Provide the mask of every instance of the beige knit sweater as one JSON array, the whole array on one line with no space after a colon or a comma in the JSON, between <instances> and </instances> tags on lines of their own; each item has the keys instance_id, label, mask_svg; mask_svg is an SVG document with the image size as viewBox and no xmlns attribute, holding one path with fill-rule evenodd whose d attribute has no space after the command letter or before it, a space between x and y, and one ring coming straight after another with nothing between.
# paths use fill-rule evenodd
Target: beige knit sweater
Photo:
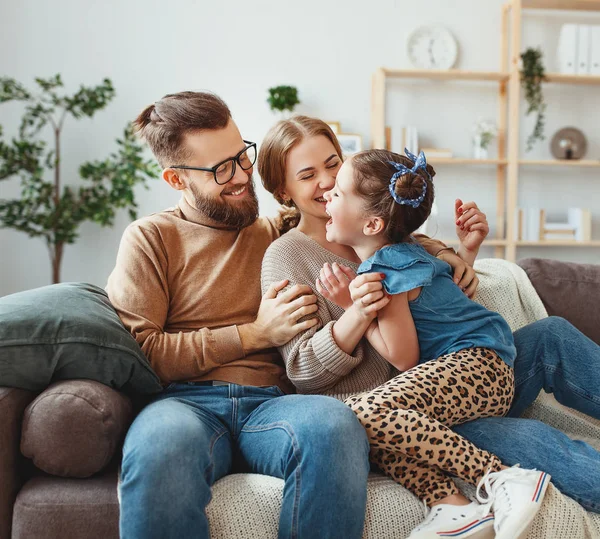
<instances>
[{"instance_id":1,"label":"beige knit sweater","mask_svg":"<svg viewBox=\"0 0 600 539\"><path fill-rule=\"evenodd\" d=\"M285 279L290 279L290 285L303 284L311 286L317 298L319 324L297 336L279 349L285 363L288 377L300 393L314 393L330 395L342 399L350 395L373 389L392 378L397 372L364 338L350 356L338 347L333 337L332 327L345 311L321 296L315 288L315 281L324 262L337 262L348 266L356 271L358 265L334 254L300 231L293 229L276 240L268 249L263 260L261 282L263 294L271 283ZM444 245L440 242L421 236L419 240L428 251L435 255Z\"/></svg>"}]
</instances>

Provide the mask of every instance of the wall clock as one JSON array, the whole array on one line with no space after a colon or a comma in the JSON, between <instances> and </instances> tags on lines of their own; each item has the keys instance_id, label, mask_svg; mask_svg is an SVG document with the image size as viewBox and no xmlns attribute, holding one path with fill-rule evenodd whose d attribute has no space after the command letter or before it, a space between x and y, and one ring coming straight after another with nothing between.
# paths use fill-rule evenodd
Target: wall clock
<instances>
[{"instance_id":1,"label":"wall clock","mask_svg":"<svg viewBox=\"0 0 600 539\"><path fill-rule=\"evenodd\" d=\"M440 26L425 26L418 28L412 32L407 41L407 50L409 59L414 67L420 69L438 69L442 70L452 68L456 62L458 51L458 47L457 42L453 35L446 29Z\"/></svg>"}]
</instances>

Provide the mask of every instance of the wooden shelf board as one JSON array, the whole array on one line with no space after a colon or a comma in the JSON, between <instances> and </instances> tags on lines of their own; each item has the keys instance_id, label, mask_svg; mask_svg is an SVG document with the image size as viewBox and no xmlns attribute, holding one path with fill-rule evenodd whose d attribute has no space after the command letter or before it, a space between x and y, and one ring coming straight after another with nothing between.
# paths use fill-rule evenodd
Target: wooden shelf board
<instances>
[{"instance_id":1,"label":"wooden shelf board","mask_svg":"<svg viewBox=\"0 0 600 539\"><path fill-rule=\"evenodd\" d=\"M600 167L600 160L520 160L518 165L535 166L546 166L581 167Z\"/></svg>"},{"instance_id":2,"label":"wooden shelf board","mask_svg":"<svg viewBox=\"0 0 600 539\"><path fill-rule=\"evenodd\" d=\"M575 74L555 73L546 73L547 83L579 84L588 85L600 85L600 75L579 75Z\"/></svg>"},{"instance_id":3,"label":"wooden shelf board","mask_svg":"<svg viewBox=\"0 0 600 539\"><path fill-rule=\"evenodd\" d=\"M548 240L544 241L516 241L517 246L539 246L558 247L556 246L565 247L600 247L600 240L584 241L576 241L554 240Z\"/></svg>"},{"instance_id":4,"label":"wooden shelf board","mask_svg":"<svg viewBox=\"0 0 600 539\"><path fill-rule=\"evenodd\" d=\"M567 10L575 10L600 11L600 0L522 0L522 7L526 9L544 9Z\"/></svg>"},{"instance_id":5,"label":"wooden shelf board","mask_svg":"<svg viewBox=\"0 0 600 539\"><path fill-rule=\"evenodd\" d=\"M381 68L386 77L395 78L416 78L440 80L468 80L491 81L508 81L510 73L496 72L470 71L453 69L447 70L411 69L395 69Z\"/></svg>"},{"instance_id":6,"label":"wooden shelf board","mask_svg":"<svg viewBox=\"0 0 600 539\"><path fill-rule=\"evenodd\" d=\"M501 165L507 165L507 160L493 159L479 159L457 158L437 158L433 157L427 161L433 165Z\"/></svg>"},{"instance_id":7,"label":"wooden shelf board","mask_svg":"<svg viewBox=\"0 0 600 539\"><path fill-rule=\"evenodd\" d=\"M502 246L506 245L507 241L503 239L487 239L483 241L482 247L491 246ZM460 243L458 239L454 238L455 239L440 239L441 242L447 245L457 245Z\"/></svg>"}]
</instances>

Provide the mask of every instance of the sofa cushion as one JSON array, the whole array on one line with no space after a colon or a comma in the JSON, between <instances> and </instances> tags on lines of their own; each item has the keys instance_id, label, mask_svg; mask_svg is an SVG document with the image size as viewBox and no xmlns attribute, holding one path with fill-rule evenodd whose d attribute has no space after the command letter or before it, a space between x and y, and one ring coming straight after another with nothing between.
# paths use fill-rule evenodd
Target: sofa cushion
<instances>
[{"instance_id":1,"label":"sofa cushion","mask_svg":"<svg viewBox=\"0 0 600 539\"><path fill-rule=\"evenodd\" d=\"M35 393L19 389L0 387L0 528L0 538L11 538L12 508L18 491L21 487L20 466L22 459L19 450L19 444L23 414L26 407L35 397Z\"/></svg>"},{"instance_id":2,"label":"sofa cushion","mask_svg":"<svg viewBox=\"0 0 600 539\"><path fill-rule=\"evenodd\" d=\"M64 283L31 290L6 296L0 298L0 386L15 387L39 392L55 381L69 379L92 379L118 389L146 394L161 391L160 383L136 341L124 327L104 291L93 285L82 283Z\"/></svg>"},{"instance_id":3,"label":"sofa cushion","mask_svg":"<svg viewBox=\"0 0 600 539\"><path fill-rule=\"evenodd\" d=\"M90 539L119 539L119 505L117 495L117 472L111 471L99 476L87 479L70 479L44 476L35 477L27 482L19 493L14 508L12 539L28 539L32 538L59 539L83 538Z\"/></svg>"},{"instance_id":4,"label":"sofa cushion","mask_svg":"<svg viewBox=\"0 0 600 539\"><path fill-rule=\"evenodd\" d=\"M41 393L25 410L23 421L21 440L21 453L31 459L38 468L50 474L66 477L88 477L102 470L112 460L116 450L120 448L126 432L133 418L133 409L130 399L123 394L95 381L79 380L57 382Z\"/></svg>"},{"instance_id":5,"label":"sofa cushion","mask_svg":"<svg viewBox=\"0 0 600 539\"><path fill-rule=\"evenodd\" d=\"M524 269L536 289L550 316L559 316L568 320L583 333L600 345L600 310L598 306L600 299L600 265L573 263L554 260L535 258L529 258L519 261L519 265Z\"/></svg>"}]
</instances>

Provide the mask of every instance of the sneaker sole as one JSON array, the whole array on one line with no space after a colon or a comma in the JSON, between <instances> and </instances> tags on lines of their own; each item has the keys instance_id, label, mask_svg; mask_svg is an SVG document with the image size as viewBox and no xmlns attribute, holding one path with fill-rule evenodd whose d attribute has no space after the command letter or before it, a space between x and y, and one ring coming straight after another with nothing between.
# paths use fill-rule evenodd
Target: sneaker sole
<instances>
[{"instance_id":1,"label":"sneaker sole","mask_svg":"<svg viewBox=\"0 0 600 539\"><path fill-rule=\"evenodd\" d=\"M501 533L496 533L496 539L523 539L525 538L530 527L541 506L542 502L551 479L550 475L546 473L541 473L535 490L531 500L537 504L537 510L527 518L517 530L512 530L508 536L509 532Z\"/></svg>"}]
</instances>

